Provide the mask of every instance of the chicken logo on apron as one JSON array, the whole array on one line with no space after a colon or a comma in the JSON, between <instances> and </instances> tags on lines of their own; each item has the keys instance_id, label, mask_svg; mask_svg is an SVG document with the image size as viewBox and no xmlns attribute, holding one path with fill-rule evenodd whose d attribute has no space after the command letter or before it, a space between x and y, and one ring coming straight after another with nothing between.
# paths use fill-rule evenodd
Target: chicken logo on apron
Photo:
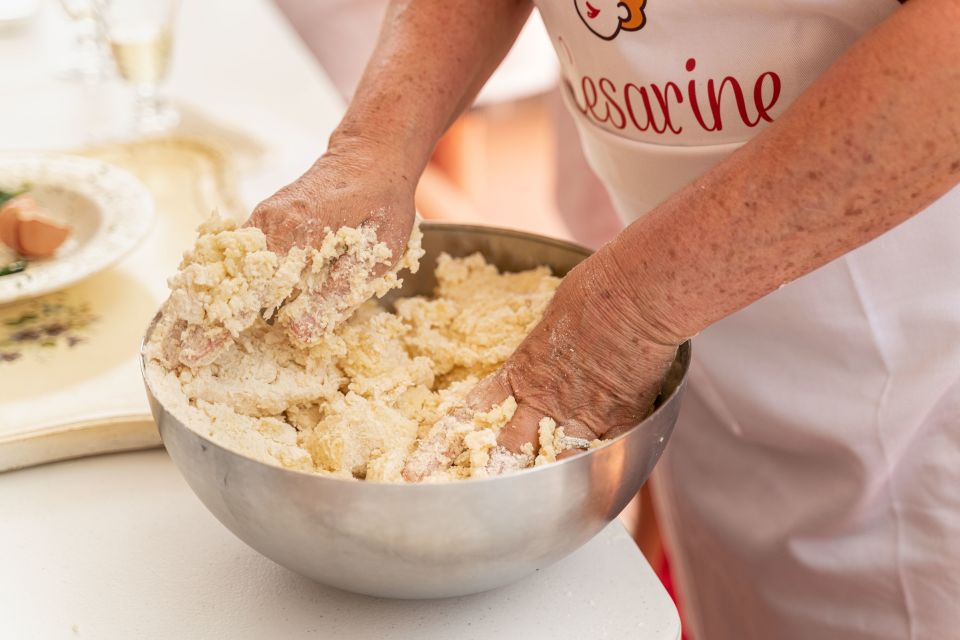
<instances>
[{"instance_id":1,"label":"chicken logo on apron","mask_svg":"<svg viewBox=\"0 0 960 640\"><path fill-rule=\"evenodd\" d=\"M606 40L613 40L622 31L638 31L646 24L644 10L647 0L573 0L579 16L588 29L600 38Z\"/></svg>"}]
</instances>

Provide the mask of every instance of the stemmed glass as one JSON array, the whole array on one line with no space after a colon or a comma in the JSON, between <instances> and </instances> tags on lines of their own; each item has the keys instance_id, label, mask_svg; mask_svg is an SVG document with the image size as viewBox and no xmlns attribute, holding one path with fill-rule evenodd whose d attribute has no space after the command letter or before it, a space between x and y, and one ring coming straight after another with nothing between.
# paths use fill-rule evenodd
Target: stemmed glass
<instances>
[{"instance_id":1,"label":"stemmed glass","mask_svg":"<svg viewBox=\"0 0 960 640\"><path fill-rule=\"evenodd\" d=\"M162 98L159 88L167 75L170 63L173 25L178 7L178 0L106 0L101 11L102 20L110 47L120 75L134 87L136 99L135 108L135 129L138 134L155 133L168 130L179 122L179 114L176 109Z\"/></svg>"},{"instance_id":2,"label":"stemmed glass","mask_svg":"<svg viewBox=\"0 0 960 640\"><path fill-rule=\"evenodd\" d=\"M109 69L109 59L105 49L100 25L97 18L106 0L60 0L61 7L70 20L74 40L70 57L61 72L65 77L91 81L101 80L106 76Z\"/></svg>"}]
</instances>

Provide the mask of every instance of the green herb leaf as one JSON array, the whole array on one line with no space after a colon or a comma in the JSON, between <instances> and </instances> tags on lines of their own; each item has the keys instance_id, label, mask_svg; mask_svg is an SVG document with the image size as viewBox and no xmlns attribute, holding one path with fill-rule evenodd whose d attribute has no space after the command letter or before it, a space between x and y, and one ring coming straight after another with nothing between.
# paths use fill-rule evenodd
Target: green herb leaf
<instances>
[{"instance_id":1,"label":"green herb leaf","mask_svg":"<svg viewBox=\"0 0 960 640\"><path fill-rule=\"evenodd\" d=\"M25 186L17 190L11 191L7 191L0 189L0 206L2 206L8 201L15 197L27 192L29 188Z\"/></svg>"},{"instance_id":2,"label":"green herb leaf","mask_svg":"<svg viewBox=\"0 0 960 640\"><path fill-rule=\"evenodd\" d=\"M0 267L0 277L22 272L27 268L27 260L19 259L4 266Z\"/></svg>"}]
</instances>

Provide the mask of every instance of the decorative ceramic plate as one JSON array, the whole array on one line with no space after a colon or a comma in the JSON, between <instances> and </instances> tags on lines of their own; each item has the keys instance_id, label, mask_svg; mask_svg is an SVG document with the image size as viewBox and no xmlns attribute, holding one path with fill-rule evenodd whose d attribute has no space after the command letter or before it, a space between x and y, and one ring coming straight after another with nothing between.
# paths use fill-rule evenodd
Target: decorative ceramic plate
<instances>
[{"instance_id":1,"label":"decorative ceramic plate","mask_svg":"<svg viewBox=\"0 0 960 640\"><path fill-rule=\"evenodd\" d=\"M93 159L64 155L33 153L0 154L0 190L12 191L28 188L46 215L70 227L70 236L51 258L31 260L23 272L0 277L0 304L33 297L60 289L84 279L112 265L131 250L147 235L154 217L153 199L143 184L127 171ZM7 263L15 258L12 251L0 246L0 263Z\"/></svg>"}]
</instances>

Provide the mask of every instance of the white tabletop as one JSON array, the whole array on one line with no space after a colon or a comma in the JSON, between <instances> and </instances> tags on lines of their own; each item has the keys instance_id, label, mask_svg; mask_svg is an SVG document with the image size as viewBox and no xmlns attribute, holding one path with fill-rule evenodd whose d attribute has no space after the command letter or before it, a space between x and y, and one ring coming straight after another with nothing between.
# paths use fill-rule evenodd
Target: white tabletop
<instances>
[{"instance_id":1,"label":"white tabletop","mask_svg":"<svg viewBox=\"0 0 960 640\"><path fill-rule=\"evenodd\" d=\"M400 638L470 638L511 637L676 639L680 634L676 608L620 524L614 524L569 558L516 585L478 596L435 602L381 601L327 589L282 569L239 542L202 507L161 450L97 457L0 474L0 637L7 638ZM169 93L209 116L215 123L253 138L263 149L267 159L242 178L243 197L249 206L303 170L322 148L342 109L337 93L272 5L264 0L186 0L182 6ZM42 15L20 30L0 32L0 74L13 100L0 100L0 149L60 149L83 145L114 121L125 95L119 82L92 89L53 81L48 64L58 49L50 40L58 3L43 0ZM135 367L116 386L138 404L144 402Z\"/></svg>"},{"instance_id":2,"label":"white tabletop","mask_svg":"<svg viewBox=\"0 0 960 640\"><path fill-rule=\"evenodd\" d=\"M673 604L621 524L614 523L572 556L514 585L474 596L435 601L390 601L349 594L311 582L271 562L239 541L203 507L162 450L96 457L0 474L0 546L3 562L0 584L0 636L11 638L160 638L171 639L316 638L359 639L378 638L457 639L517 638L677 640L680 626Z\"/></svg>"}]
</instances>

